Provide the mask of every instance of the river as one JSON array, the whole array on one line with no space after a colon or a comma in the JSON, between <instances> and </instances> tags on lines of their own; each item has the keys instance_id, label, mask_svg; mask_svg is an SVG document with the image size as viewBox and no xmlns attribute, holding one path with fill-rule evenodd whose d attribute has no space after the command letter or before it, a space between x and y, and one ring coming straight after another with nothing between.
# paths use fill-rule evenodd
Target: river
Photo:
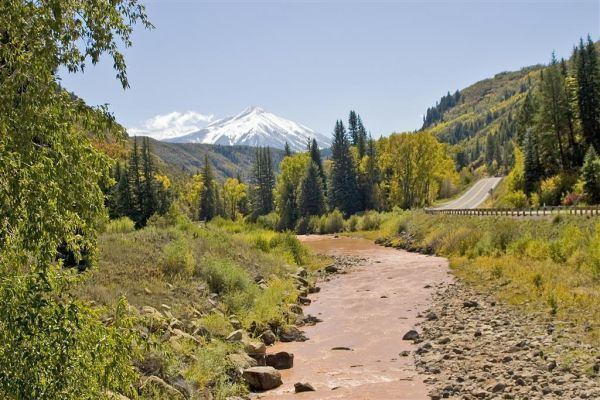
<instances>
[{"instance_id":1,"label":"river","mask_svg":"<svg viewBox=\"0 0 600 400\"><path fill-rule=\"evenodd\" d=\"M402 357L399 353L405 350L412 351L417 347L411 342L402 340L403 335L422 320L416 316L428 307L432 290L438 285L451 283L447 260L442 258L406 252L380 246L366 239L328 236L299 236L300 240L320 254L357 256L367 260L350 269L349 273L333 275L332 279L319 282L320 292L310 296L312 304L304 308L304 312L321 318L323 322L303 329L310 340L305 342L277 343L268 352L286 351L294 354L294 368L281 371L284 384L275 390L257 395L261 399L402 399L427 399L427 388L415 369L412 356ZM295 394L293 384L300 381L310 383L317 391ZM331 350L335 347L345 347L351 350Z\"/></svg>"}]
</instances>

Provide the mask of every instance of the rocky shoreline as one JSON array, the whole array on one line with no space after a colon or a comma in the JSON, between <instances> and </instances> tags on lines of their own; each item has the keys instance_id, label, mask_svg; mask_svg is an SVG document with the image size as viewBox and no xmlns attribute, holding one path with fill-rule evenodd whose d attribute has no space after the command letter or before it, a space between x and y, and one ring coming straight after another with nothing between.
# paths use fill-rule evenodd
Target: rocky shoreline
<instances>
[{"instance_id":1,"label":"rocky shoreline","mask_svg":"<svg viewBox=\"0 0 600 400\"><path fill-rule=\"evenodd\" d=\"M420 315L423 319L416 328L419 335L407 338L418 345L413 355L418 371L425 376L425 383L431 386L429 397L433 400L444 398L477 399L600 399L600 349L584 342L574 325L556 323L549 315L524 313L510 306L497 303L493 295L481 293L459 282L440 286L433 295L432 307Z\"/></svg>"}]
</instances>

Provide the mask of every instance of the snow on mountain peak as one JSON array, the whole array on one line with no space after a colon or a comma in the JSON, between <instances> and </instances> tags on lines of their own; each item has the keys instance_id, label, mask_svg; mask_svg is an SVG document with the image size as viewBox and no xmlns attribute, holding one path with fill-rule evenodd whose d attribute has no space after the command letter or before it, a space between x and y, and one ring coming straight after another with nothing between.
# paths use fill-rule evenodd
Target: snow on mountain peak
<instances>
[{"instance_id":1,"label":"snow on mountain peak","mask_svg":"<svg viewBox=\"0 0 600 400\"><path fill-rule=\"evenodd\" d=\"M330 138L302 125L268 112L257 106L250 106L240 113L234 116L221 119L213 122L203 129L180 137L168 139L169 142L188 143L201 143L229 145L269 146L283 149L286 142L290 145L291 149L297 151L305 151L308 140L315 138L321 147L326 147L330 145Z\"/></svg>"}]
</instances>

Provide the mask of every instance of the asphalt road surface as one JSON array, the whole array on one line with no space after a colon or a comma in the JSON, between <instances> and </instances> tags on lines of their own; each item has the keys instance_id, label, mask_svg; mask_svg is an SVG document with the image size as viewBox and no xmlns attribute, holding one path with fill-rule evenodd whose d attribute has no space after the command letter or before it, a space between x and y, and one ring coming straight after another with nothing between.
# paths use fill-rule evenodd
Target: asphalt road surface
<instances>
[{"instance_id":1,"label":"asphalt road surface","mask_svg":"<svg viewBox=\"0 0 600 400\"><path fill-rule=\"evenodd\" d=\"M490 195L490 190L494 189L502 179L502 177L492 177L490 178L483 178L478 181L466 192L460 197L447 203L442 204L434 209L442 210L443 209L474 209L481 205Z\"/></svg>"}]
</instances>

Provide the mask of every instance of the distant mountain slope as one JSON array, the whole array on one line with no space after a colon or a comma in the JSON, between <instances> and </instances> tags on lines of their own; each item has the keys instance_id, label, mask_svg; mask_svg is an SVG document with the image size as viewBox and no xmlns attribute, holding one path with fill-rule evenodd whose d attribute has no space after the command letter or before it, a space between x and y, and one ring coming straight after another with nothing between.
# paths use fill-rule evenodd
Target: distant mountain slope
<instances>
[{"instance_id":1,"label":"distant mountain slope","mask_svg":"<svg viewBox=\"0 0 600 400\"><path fill-rule=\"evenodd\" d=\"M536 83L543 66L537 65L524 68L518 71L500 73L491 78L480 81L452 95L446 95L433 107L429 109L423 128L433 133L440 141L455 145L456 160L460 167L469 165L478 166L487 160L495 159L499 169L508 168L512 158L512 146L511 139L516 135L518 112L528 92Z\"/></svg>"},{"instance_id":2,"label":"distant mountain slope","mask_svg":"<svg viewBox=\"0 0 600 400\"><path fill-rule=\"evenodd\" d=\"M330 138L307 127L276 115L268 112L258 107L250 107L237 115L221 119L211 123L204 129L180 137L166 140L173 143L198 143L228 145L266 146L283 149L287 141L293 151L305 151L308 140L315 138L321 147L327 147L330 143Z\"/></svg>"},{"instance_id":3,"label":"distant mountain slope","mask_svg":"<svg viewBox=\"0 0 600 400\"><path fill-rule=\"evenodd\" d=\"M226 146L206 144L186 143L168 143L150 139L152 151L160 161L160 168L172 176L177 176L186 175L198 172L204 164L204 158L207 153L213 166L218 179L222 180L228 177L236 177L238 174L246 180L250 173L254 159L255 148L247 146ZM276 168L283 157L284 151L277 149L272 149L274 165Z\"/></svg>"}]
</instances>

